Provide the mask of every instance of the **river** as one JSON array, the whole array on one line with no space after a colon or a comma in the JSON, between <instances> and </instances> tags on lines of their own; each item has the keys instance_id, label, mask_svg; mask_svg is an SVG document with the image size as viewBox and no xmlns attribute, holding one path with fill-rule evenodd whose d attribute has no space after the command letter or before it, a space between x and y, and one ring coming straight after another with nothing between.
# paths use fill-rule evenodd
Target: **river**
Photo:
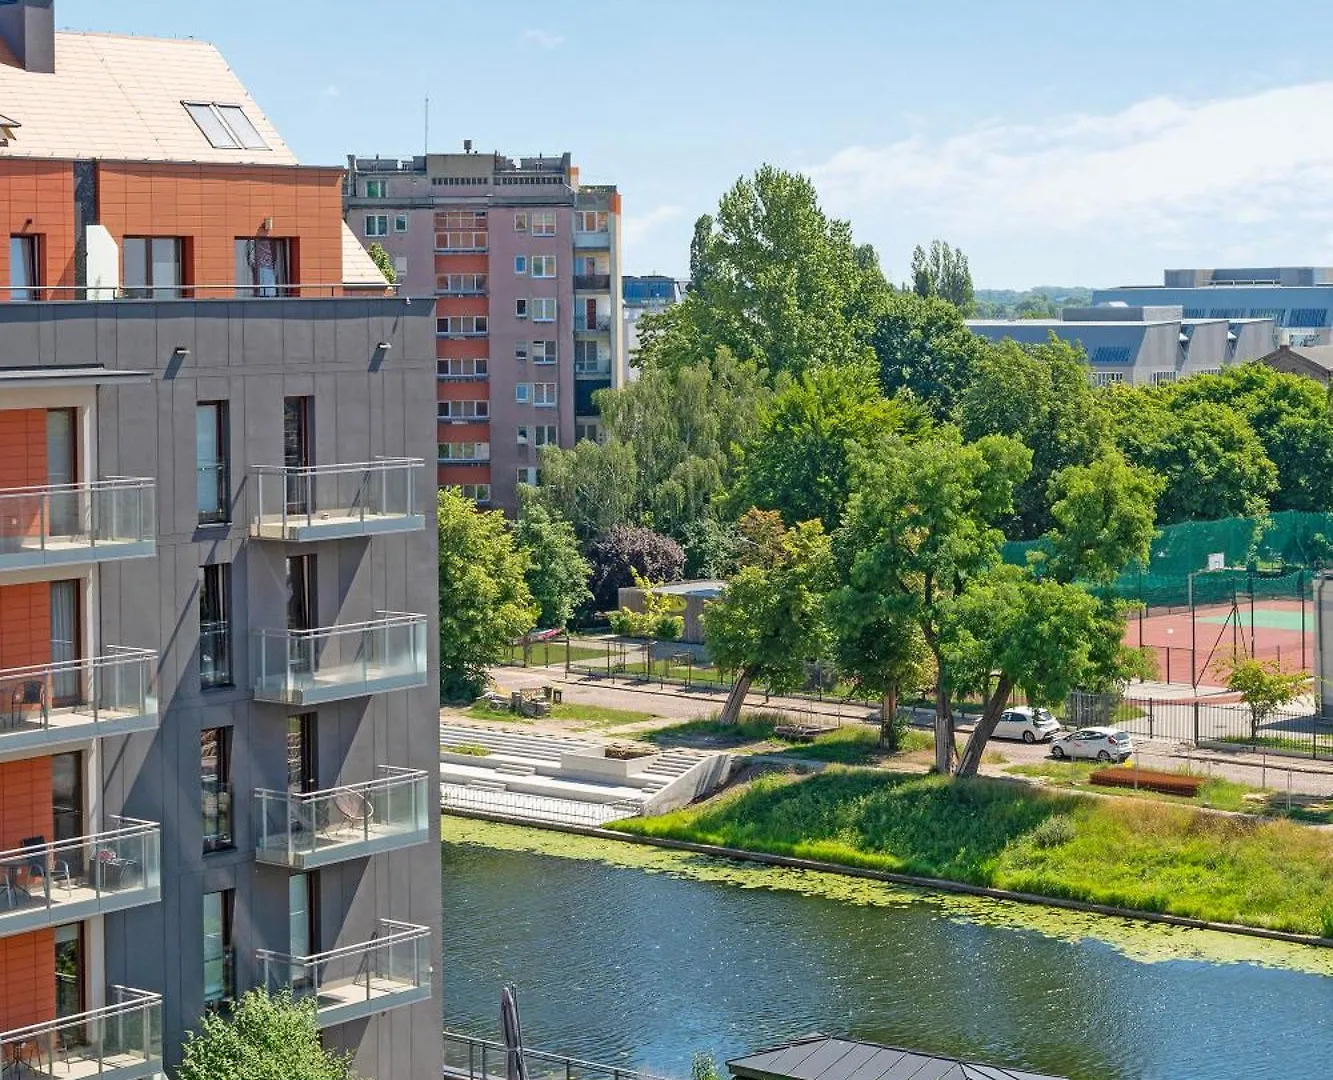
<instances>
[{"instance_id":1,"label":"river","mask_svg":"<svg viewBox=\"0 0 1333 1080\"><path fill-rule=\"evenodd\" d=\"M445 1023L450 1029L496 1037L500 983L513 980L520 992L525 1040L532 1047L686 1078L694 1051L712 1052L719 1061L816 1030L1085 1080L1306 1080L1333 1075L1333 951L969 898L942 896L832 875L753 866L682 853L445 817L444 822Z\"/></svg>"}]
</instances>

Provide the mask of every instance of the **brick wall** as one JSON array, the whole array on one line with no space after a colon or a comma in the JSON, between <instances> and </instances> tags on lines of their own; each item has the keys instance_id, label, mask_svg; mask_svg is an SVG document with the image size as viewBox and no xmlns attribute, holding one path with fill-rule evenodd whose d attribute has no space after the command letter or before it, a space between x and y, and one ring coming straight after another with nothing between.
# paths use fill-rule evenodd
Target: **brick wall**
<instances>
[{"instance_id":1,"label":"brick wall","mask_svg":"<svg viewBox=\"0 0 1333 1080\"><path fill-rule=\"evenodd\" d=\"M0 1030L10 1030L55 1018L56 1005L54 931L49 929L0 939L0 1012Z\"/></svg>"},{"instance_id":2,"label":"brick wall","mask_svg":"<svg viewBox=\"0 0 1333 1080\"><path fill-rule=\"evenodd\" d=\"M74 224L73 163L16 159L0 160L0 300L8 300L9 270L9 237L15 233L40 236L41 285L74 285ZM54 298L68 298L69 294L56 292Z\"/></svg>"}]
</instances>

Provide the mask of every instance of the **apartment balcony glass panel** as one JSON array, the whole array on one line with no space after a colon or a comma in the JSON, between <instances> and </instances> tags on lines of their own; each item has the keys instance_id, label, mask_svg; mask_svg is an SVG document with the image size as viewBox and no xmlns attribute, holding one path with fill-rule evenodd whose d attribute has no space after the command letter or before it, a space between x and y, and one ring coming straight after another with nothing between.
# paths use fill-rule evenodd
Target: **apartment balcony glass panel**
<instances>
[{"instance_id":1,"label":"apartment balcony glass panel","mask_svg":"<svg viewBox=\"0 0 1333 1080\"><path fill-rule=\"evenodd\" d=\"M262 465L251 470L252 512L249 532L252 537L299 542L421 530L426 522L417 484L425 462L418 458L384 458L373 462L296 468Z\"/></svg>"},{"instance_id":2,"label":"apartment balcony glass panel","mask_svg":"<svg viewBox=\"0 0 1333 1080\"><path fill-rule=\"evenodd\" d=\"M610 328L610 315L590 318L585 314L576 314L574 320L574 331L592 333L599 332L608 332Z\"/></svg>"},{"instance_id":3,"label":"apartment balcony glass panel","mask_svg":"<svg viewBox=\"0 0 1333 1080\"><path fill-rule=\"evenodd\" d=\"M96 1077L100 1080L137 1080L163 1073L161 995L122 986L111 986L108 995L111 1003L101 1008L0 1033L0 1057L6 1073L30 1080L81 1080L85 1077Z\"/></svg>"},{"instance_id":4,"label":"apartment balcony glass panel","mask_svg":"<svg viewBox=\"0 0 1333 1080\"><path fill-rule=\"evenodd\" d=\"M573 235L573 245L576 249L595 250L609 250L611 245L609 231L603 230L601 231L575 231Z\"/></svg>"},{"instance_id":5,"label":"apartment balcony glass panel","mask_svg":"<svg viewBox=\"0 0 1333 1080\"><path fill-rule=\"evenodd\" d=\"M102 914L155 903L160 900L160 853L161 831L159 824L115 817L116 829L56 843L37 842L0 853L0 937L85 919Z\"/></svg>"},{"instance_id":6,"label":"apartment balcony glass panel","mask_svg":"<svg viewBox=\"0 0 1333 1080\"><path fill-rule=\"evenodd\" d=\"M380 767L381 779L308 793L296 793L259 789L254 794L254 817L256 832L256 861L301 871L425 843L429 838L427 774L420 770Z\"/></svg>"},{"instance_id":7,"label":"apartment balcony glass panel","mask_svg":"<svg viewBox=\"0 0 1333 1080\"><path fill-rule=\"evenodd\" d=\"M0 491L0 571L154 556L155 552L155 481L144 478L114 478L87 484L53 485Z\"/></svg>"},{"instance_id":8,"label":"apartment balcony glass panel","mask_svg":"<svg viewBox=\"0 0 1333 1080\"><path fill-rule=\"evenodd\" d=\"M611 280L609 274L575 274L573 281L575 291L604 292L609 292Z\"/></svg>"},{"instance_id":9,"label":"apartment balcony glass panel","mask_svg":"<svg viewBox=\"0 0 1333 1080\"><path fill-rule=\"evenodd\" d=\"M322 1028L351 1021L393 1008L428 1000L431 995L431 948L429 927L381 918L378 931L371 941L301 957L260 950L256 953L265 988L273 994L289 987L298 999L313 999L317 1006L317 1024Z\"/></svg>"},{"instance_id":10,"label":"apartment balcony glass panel","mask_svg":"<svg viewBox=\"0 0 1333 1080\"><path fill-rule=\"evenodd\" d=\"M378 612L375 620L309 630L257 630L252 637L253 694L256 700L292 705L311 705L427 685L427 616L422 614Z\"/></svg>"},{"instance_id":11,"label":"apartment balcony glass panel","mask_svg":"<svg viewBox=\"0 0 1333 1080\"><path fill-rule=\"evenodd\" d=\"M63 744L156 729L159 720L157 699L151 685L157 654L151 650L108 646L106 654L95 658L0 670L0 755L34 749L52 749Z\"/></svg>"}]
</instances>

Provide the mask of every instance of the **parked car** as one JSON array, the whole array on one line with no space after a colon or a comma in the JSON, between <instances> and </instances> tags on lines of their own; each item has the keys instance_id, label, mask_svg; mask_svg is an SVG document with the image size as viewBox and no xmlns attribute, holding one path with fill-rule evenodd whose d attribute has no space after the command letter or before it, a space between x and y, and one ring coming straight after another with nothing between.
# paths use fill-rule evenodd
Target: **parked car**
<instances>
[{"instance_id":1,"label":"parked car","mask_svg":"<svg viewBox=\"0 0 1333 1080\"><path fill-rule=\"evenodd\" d=\"M1004 739L1021 740L1026 743L1031 744L1053 738L1060 731L1060 725L1047 709L1041 708L1034 709L1027 706L1016 706L1005 711L997 723L993 737Z\"/></svg>"},{"instance_id":2,"label":"parked car","mask_svg":"<svg viewBox=\"0 0 1333 1080\"><path fill-rule=\"evenodd\" d=\"M1129 758L1134 751L1130 735L1125 731L1109 727L1086 727L1065 734L1053 739L1050 755L1058 759L1071 758L1093 759L1105 762L1113 761L1120 762Z\"/></svg>"}]
</instances>

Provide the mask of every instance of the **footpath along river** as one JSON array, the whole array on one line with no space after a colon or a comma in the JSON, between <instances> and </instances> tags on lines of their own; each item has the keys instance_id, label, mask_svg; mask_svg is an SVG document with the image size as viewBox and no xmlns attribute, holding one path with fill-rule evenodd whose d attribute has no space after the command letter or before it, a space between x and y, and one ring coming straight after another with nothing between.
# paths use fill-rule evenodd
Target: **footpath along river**
<instances>
[{"instance_id":1,"label":"footpath along river","mask_svg":"<svg viewBox=\"0 0 1333 1080\"><path fill-rule=\"evenodd\" d=\"M755 866L622 843L444 817L444 976L446 1027L496 1038L500 984L511 980L519 987L525 1041L534 1048L686 1078L694 1051L710 1051L719 1060L818 1030L1087 1080L1311 1080L1333 1074L1333 951L986 900L926 893L833 875Z\"/></svg>"}]
</instances>

